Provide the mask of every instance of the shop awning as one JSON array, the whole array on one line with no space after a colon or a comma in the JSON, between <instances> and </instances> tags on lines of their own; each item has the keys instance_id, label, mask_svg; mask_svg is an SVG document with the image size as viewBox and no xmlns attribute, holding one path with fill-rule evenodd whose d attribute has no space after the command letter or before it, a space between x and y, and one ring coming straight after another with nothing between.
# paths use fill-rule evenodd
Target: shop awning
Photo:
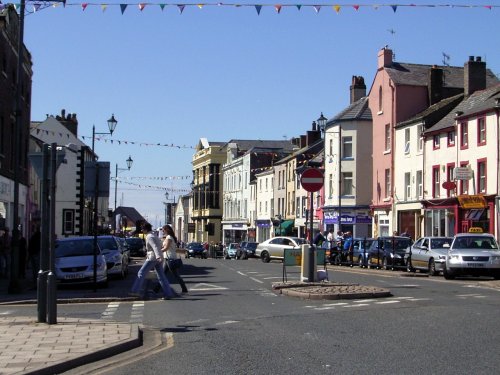
<instances>
[{"instance_id":1,"label":"shop awning","mask_svg":"<svg viewBox=\"0 0 500 375\"><path fill-rule=\"evenodd\" d=\"M281 224L276 227L275 228L275 235L288 235L292 233L292 229L294 225L294 220L284 220Z\"/></svg>"}]
</instances>

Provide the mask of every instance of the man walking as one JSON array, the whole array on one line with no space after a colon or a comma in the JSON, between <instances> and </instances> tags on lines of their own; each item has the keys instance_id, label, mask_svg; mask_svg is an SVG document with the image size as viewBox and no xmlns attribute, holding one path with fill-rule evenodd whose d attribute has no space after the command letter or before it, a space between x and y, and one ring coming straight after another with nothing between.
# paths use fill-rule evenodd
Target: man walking
<instances>
[{"instance_id":1,"label":"man walking","mask_svg":"<svg viewBox=\"0 0 500 375\"><path fill-rule=\"evenodd\" d=\"M162 246L161 241L156 234L152 231L152 225L146 222L142 227L142 231L145 235L145 240L147 253L147 257L143 265L139 271L136 279L129 294L133 296L144 298L145 293L144 288L147 274L154 268L159 282L165 296L162 298L166 300L176 296L176 293L172 290L163 270L162 264L164 259L163 254L161 250Z\"/></svg>"}]
</instances>

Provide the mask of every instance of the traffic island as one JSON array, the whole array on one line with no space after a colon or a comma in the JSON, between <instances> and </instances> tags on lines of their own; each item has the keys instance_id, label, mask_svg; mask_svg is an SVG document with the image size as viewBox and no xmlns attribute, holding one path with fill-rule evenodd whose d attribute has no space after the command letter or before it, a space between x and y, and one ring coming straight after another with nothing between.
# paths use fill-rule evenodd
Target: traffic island
<instances>
[{"instance_id":1,"label":"traffic island","mask_svg":"<svg viewBox=\"0 0 500 375\"><path fill-rule=\"evenodd\" d=\"M390 290L384 288L348 283L318 282L280 282L272 284L272 288L275 293L305 299L331 300L346 299L379 298L392 296Z\"/></svg>"}]
</instances>

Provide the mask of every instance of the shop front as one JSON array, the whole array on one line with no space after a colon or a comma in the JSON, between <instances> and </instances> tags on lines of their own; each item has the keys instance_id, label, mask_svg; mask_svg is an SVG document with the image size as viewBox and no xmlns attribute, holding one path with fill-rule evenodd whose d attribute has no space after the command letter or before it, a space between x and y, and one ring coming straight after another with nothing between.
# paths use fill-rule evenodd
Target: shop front
<instances>
[{"instance_id":1,"label":"shop front","mask_svg":"<svg viewBox=\"0 0 500 375\"><path fill-rule=\"evenodd\" d=\"M424 235L429 236L453 236L457 233L467 233L471 227L480 227L484 233L495 233L495 221L494 217L495 207L495 196L471 195L462 195L455 198L446 199L446 204L440 204L430 201L426 203L424 218Z\"/></svg>"},{"instance_id":2,"label":"shop front","mask_svg":"<svg viewBox=\"0 0 500 375\"><path fill-rule=\"evenodd\" d=\"M270 238L271 238L271 229L273 224L272 224L271 220L267 219L260 219L262 220L257 220L255 221L256 229L256 242L262 242Z\"/></svg>"},{"instance_id":3,"label":"shop front","mask_svg":"<svg viewBox=\"0 0 500 375\"><path fill-rule=\"evenodd\" d=\"M352 232L353 236L358 238L371 237L372 229L372 219L368 212L368 209L356 210L346 210L341 210L340 219L340 226L339 223L339 214L338 210L325 210L323 218L325 227L328 231L332 230L335 234L339 231L346 232Z\"/></svg>"},{"instance_id":4,"label":"shop front","mask_svg":"<svg viewBox=\"0 0 500 375\"><path fill-rule=\"evenodd\" d=\"M223 232L224 244L235 243L239 243L243 241L247 241L247 237L248 225L245 223L232 223L230 224L223 224Z\"/></svg>"}]
</instances>

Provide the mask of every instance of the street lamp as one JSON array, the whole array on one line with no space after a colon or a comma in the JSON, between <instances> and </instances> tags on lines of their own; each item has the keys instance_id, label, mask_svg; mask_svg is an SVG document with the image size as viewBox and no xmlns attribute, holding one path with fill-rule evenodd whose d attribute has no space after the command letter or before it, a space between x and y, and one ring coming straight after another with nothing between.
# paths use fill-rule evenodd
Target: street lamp
<instances>
[{"instance_id":1,"label":"street lamp","mask_svg":"<svg viewBox=\"0 0 500 375\"><path fill-rule=\"evenodd\" d=\"M115 221L114 219L115 234L116 232L116 218L117 198L117 180L118 172L121 171L125 171L130 170L133 163L133 160L129 154L128 160L127 158L126 160L127 168L119 168L117 162L115 165L115 178L114 183L115 181L114 192L114 212L113 210Z\"/></svg>"},{"instance_id":2,"label":"street lamp","mask_svg":"<svg viewBox=\"0 0 500 375\"><path fill-rule=\"evenodd\" d=\"M98 208L99 186L99 164L96 160L96 157L94 149L95 143L95 135L112 135L117 125L117 121L114 116L114 114L112 114L111 118L107 121L108 125L109 132L99 132L99 133L95 131L95 125L93 125L92 140L92 155L94 163L95 169L94 201L93 208L94 209L93 216L93 223L92 223L94 239L93 244L94 248L93 265L93 276L94 292L98 291L97 290L97 246L98 224Z\"/></svg>"},{"instance_id":3,"label":"street lamp","mask_svg":"<svg viewBox=\"0 0 500 375\"><path fill-rule=\"evenodd\" d=\"M325 117L324 116L322 112L321 113L320 117L316 120L316 124L317 124L319 130L323 133L324 133L326 126L327 118Z\"/></svg>"},{"instance_id":4,"label":"street lamp","mask_svg":"<svg viewBox=\"0 0 500 375\"><path fill-rule=\"evenodd\" d=\"M94 154L95 136L96 135L112 135L117 125L117 121L114 116L114 114L112 114L111 118L107 121L109 132L96 132L95 129L95 125L93 125L92 142L92 150ZM95 154L94 156L94 161L95 159Z\"/></svg>"},{"instance_id":5,"label":"street lamp","mask_svg":"<svg viewBox=\"0 0 500 375\"><path fill-rule=\"evenodd\" d=\"M171 218L172 210L171 211L172 203L167 202L169 201L169 193L167 192L165 192L165 202L163 202L165 206L165 216L164 218L166 226L168 218ZM170 200L173 202L175 202L175 196ZM166 214L168 213L169 210L170 215ZM170 210L167 209L170 207Z\"/></svg>"}]
</instances>

